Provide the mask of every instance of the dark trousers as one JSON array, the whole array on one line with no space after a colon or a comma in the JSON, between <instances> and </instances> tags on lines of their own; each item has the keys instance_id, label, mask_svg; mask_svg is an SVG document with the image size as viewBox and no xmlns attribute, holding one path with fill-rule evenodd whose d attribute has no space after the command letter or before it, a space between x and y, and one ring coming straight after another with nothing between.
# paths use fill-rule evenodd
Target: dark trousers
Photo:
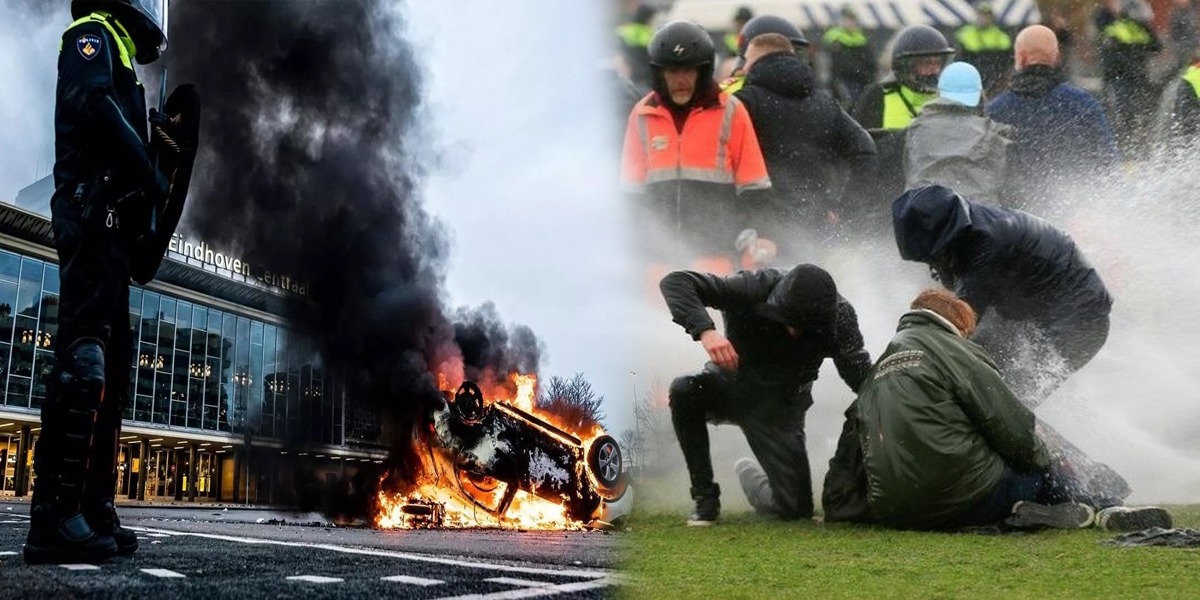
<instances>
[{"instance_id":1,"label":"dark trousers","mask_svg":"<svg viewBox=\"0 0 1200 600\"><path fill-rule=\"evenodd\" d=\"M1002 478L992 490L988 497L969 511L946 525L948 528L991 525L998 523L1011 515L1013 506L1019 501L1045 501L1046 472L1018 473L1006 466Z\"/></svg>"},{"instance_id":2,"label":"dark trousers","mask_svg":"<svg viewBox=\"0 0 1200 600\"><path fill-rule=\"evenodd\" d=\"M1088 363L1099 351L1107 340L1109 329L1109 315L1080 315L1055 323L1050 327L1040 327L1032 323L1011 321L989 313L971 339L985 348L995 361L1003 378L1019 399L1030 409L1035 408L1070 376Z\"/></svg>"},{"instance_id":3,"label":"dark trousers","mask_svg":"<svg viewBox=\"0 0 1200 600\"><path fill-rule=\"evenodd\" d=\"M780 517L790 519L811 518L813 510L812 484L805 442L804 425L805 412L812 404L810 384L803 385L764 382L753 377L708 370L699 374L680 377L674 380L669 391L672 422L688 468L693 498L716 494L707 427L707 423L733 423L741 428L754 454L767 476Z\"/></svg>"},{"instance_id":4,"label":"dark trousers","mask_svg":"<svg viewBox=\"0 0 1200 600\"><path fill-rule=\"evenodd\" d=\"M106 224L108 213L103 207L94 207L85 220L83 208L69 194L57 193L52 201L52 219L60 265L60 292L57 335L54 341L56 361L42 409L43 430L35 451L35 464L39 473L38 488L42 487L43 478L51 486L64 483L82 489L82 498L74 498L72 504L82 500L85 512L114 495L118 450L123 403L128 397L133 355L133 340L128 309L130 272L127 246L116 219L111 228ZM70 379L73 349L84 341L95 341L104 349L105 380L101 394L79 394L63 382ZM58 496L58 490L45 489L39 495L44 501ZM94 413L94 420L81 419L79 415ZM82 471L73 465L83 464Z\"/></svg>"}]
</instances>

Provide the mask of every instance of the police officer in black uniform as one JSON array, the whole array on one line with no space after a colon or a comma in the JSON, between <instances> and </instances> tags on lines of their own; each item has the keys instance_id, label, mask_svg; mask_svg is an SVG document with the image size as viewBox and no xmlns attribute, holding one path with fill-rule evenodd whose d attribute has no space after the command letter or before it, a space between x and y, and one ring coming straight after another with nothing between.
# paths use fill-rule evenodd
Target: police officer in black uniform
<instances>
[{"instance_id":1,"label":"police officer in black uniform","mask_svg":"<svg viewBox=\"0 0 1200 600\"><path fill-rule=\"evenodd\" d=\"M162 259L162 238L172 234L182 208L180 201L160 220L169 199L186 190L198 131L198 98L191 86L180 86L168 101L165 112L151 111L149 128L144 90L132 65L155 62L166 46L161 0L73 0L71 8L75 22L64 32L59 60L55 120L56 136L55 191L50 208L60 268L59 330L55 342L56 364L42 411L42 431L34 456L38 476L31 505L31 527L24 549L25 562L94 562L137 551L137 536L120 526L113 505L122 404L129 391L133 346L128 306L130 278L149 282Z\"/></svg>"}]
</instances>

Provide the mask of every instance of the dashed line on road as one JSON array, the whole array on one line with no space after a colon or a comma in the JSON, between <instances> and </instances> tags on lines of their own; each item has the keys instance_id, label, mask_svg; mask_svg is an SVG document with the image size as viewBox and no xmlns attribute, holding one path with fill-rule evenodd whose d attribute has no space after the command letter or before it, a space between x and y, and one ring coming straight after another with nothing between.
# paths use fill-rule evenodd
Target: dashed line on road
<instances>
[{"instance_id":1,"label":"dashed line on road","mask_svg":"<svg viewBox=\"0 0 1200 600\"><path fill-rule=\"evenodd\" d=\"M379 578L384 581L410 584L422 586L431 586L445 583L445 581L404 575L398 575L396 576L386 576Z\"/></svg>"},{"instance_id":2,"label":"dashed line on road","mask_svg":"<svg viewBox=\"0 0 1200 600\"><path fill-rule=\"evenodd\" d=\"M23 524L27 522L28 521L20 520L0 520L0 524Z\"/></svg>"},{"instance_id":3,"label":"dashed line on road","mask_svg":"<svg viewBox=\"0 0 1200 600\"><path fill-rule=\"evenodd\" d=\"M606 578L596 579L596 580L514 590L485 594L474 594L442 598L437 600L510 600L585 591L614 585L616 581Z\"/></svg>"},{"instance_id":4,"label":"dashed line on road","mask_svg":"<svg viewBox=\"0 0 1200 600\"><path fill-rule=\"evenodd\" d=\"M17 555L17 552L13 551L0 551L0 556L13 556Z\"/></svg>"},{"instance_id":5,"label":"dashed line on road","mask_svg":"<svg viewBox=\"0 0 1200 600\"><path fill-rule=\"evenodd\" d=\"M59 566L62 568L73 571L82 570L98 570L101 568L99 566L90 564L60 564Z\"/></svg>"},{"instance_id":6,"label":"dashed line on road","mask_svg":"<svg viewBox=\"0 0 1200 600\"><path fill-rule=\"evenodd\" d=\"M171 537L170 535L161 533L148 533L147 536L149 537L160 538L164 538Z\"/></svg>"},{"instance_id":7,"label":"dashed line on road","mask_svg":"<svg viewBox=\"0 0 1200 600\"><path fill-rule=\"evenodd\" d=\"M555 583L513 578L503 577L484 579L488 582L525 587L543 587L555 585Z\"/></svg>"},{"instance_id":8,"label":"dashed line on road","mask_svg":"<svg viewBox=\"0 0 1200 600\"><path fill-rule=\"evenodd\" d=\"M153 576L163 578L186 578L186 575L168 569L156 568L144 568L139 571Z\"/></svg>"},{"instance_id":9,"label":"dashed line on road","mask_svg":"<svg viewBox=\"0 0 1200 600\"><path fill-rule=\"evenodd\" d=\"M320 576L314 575L303 575L301 576L290 576L285 579L292 581L302 581L312 583L324 584L329 583L339 583L345 581L341 578Z\"/></svg>"},{"instance_id":10,"label":"dashed line on road","mask_svg":"<svg viewBox=\"0 0 1200 600\"><path fill-rule=\"evenodd\" d=\"M178 537L189 536L255 545L259 544L318 549L357 555L397 558L420 562L424 562L468 568L529 574L594 579L609 577L611 572L599 570L545 568L529 567L420 555L402 552L348 547L329 544L320 544L223 535L130 526L126 529L151 533L164 533ZM602 585L611 585L610 580Z\"/></svg>"}]
</instances>

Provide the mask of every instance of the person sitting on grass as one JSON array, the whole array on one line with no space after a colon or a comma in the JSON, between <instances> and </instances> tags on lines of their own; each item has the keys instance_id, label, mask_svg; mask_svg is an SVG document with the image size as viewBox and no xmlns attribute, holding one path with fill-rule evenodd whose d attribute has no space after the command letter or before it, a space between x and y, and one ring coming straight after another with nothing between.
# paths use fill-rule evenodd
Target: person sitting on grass
<instances>
[{"instance_id":1,"label":"person sitting on grass","mask_svg":"<svg viewBox=\"0 0 1200 600\"><path fill-rule=\"evenodd\" d=\"M935 530L994 525L1002 522L1012 527L1082 528L1091 525L1096 515L1090 505L1074 502L1050 476L1051 457L1036 431L1034 414L1015 397L982 347L968 340L978 320L971 306L944 289L923 291L910 305L913 310L901 316L897 333L871 370L847 416L848 421L826 484L825 507L827 520L861 520L903 529ZM1134 510L1121 508L1117 521L1170 527L1169 514L1156 508ZM853 515L847 509L856 477L859 481L861 514ZM845 465L861 464L860 475L848 474ZM858 459L848 459L846 452L861 451Z\"/></svg>"}]
</instances>

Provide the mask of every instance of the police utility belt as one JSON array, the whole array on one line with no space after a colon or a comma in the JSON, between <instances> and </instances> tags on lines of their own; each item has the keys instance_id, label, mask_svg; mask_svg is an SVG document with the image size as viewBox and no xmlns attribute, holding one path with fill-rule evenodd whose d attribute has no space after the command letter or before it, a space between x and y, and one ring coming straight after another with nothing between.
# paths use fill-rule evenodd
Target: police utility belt
<instances>
[{"instance_id":1,"label":"police utility belt","mask_svg":"<svg viewBox=\"0 0 1200 600\"><path fill-rule=\"evenodd\" d=\"M80 212L81 220L86 224L92 224L100 211L104 211L103 225L105 229L121 230L121 213L141 208L146 210L148 220L143 231L136 234L154 233L154 220L149 218L151 200L147 199L143 191L136 187L129 191L121 193L116 189L118 185L109 171L105 171L103 174L95 176L90 182L85 181L76 185L71 202Z\"/></svg>"}]
</instances>

